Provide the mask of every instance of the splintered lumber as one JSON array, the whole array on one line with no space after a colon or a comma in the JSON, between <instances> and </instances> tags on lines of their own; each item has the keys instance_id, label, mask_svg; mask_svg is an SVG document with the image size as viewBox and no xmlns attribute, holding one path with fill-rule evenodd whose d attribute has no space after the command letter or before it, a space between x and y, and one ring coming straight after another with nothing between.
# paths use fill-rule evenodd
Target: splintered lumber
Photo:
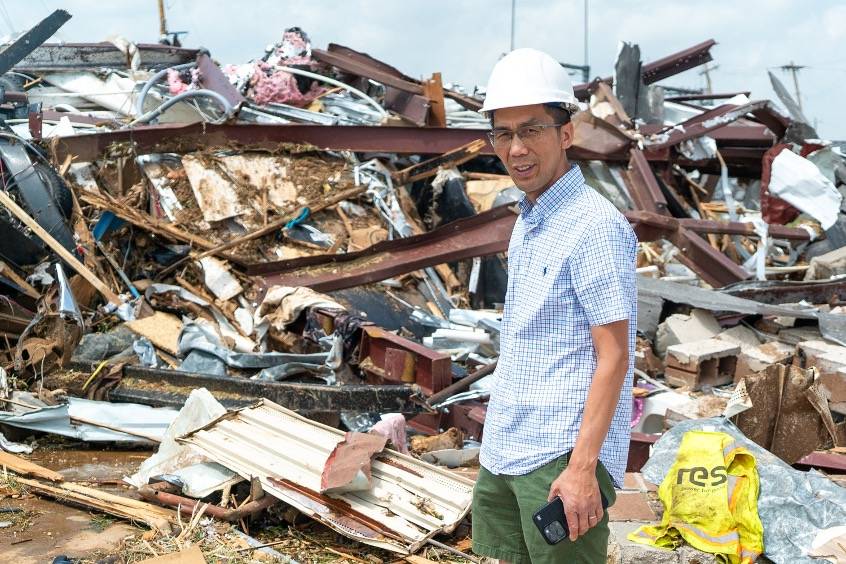
<instances>
[{"instance_id":1,"label":"splintered lumber","mask_svg":"<svg viewBox=\"0 0 846 564\"><path fill-rule=\"evenodd\" d=\"M198 260L212 255L223 256L222 252L231 248L278 231L284 227L288 222L296 218L300 212L286 215L279 219L257 230L229 241L218 246L209 249L195 256L190 255L179 260L162 270L158 276L159 280L163 276L173 271L186 261L193 259ZM326 198L319 203L309 207L311 215L330 207L350 198L357 196L365 192L367 188L363 186L358 186Z\"/></svg>"},{"instance_id":2,"label":"splintered lumber","mask_svg":"<svg viewBox=\"0 0 846 564\"><path fill-rule=\"evenodd\" d=\"M43 467L13 454L0 450L0 466L1 466L18 474L26 476L32 476L57 482L62 482L64 479L62 475L52 470Z\"/></svg>"},{"instance_id":3,"label":"splintered lumber","mask_svg":"<svg viewBox=\"0 0 846 564\"><path fill-rule=\"evenodd\" d=\"M132 521L146 523L150 528L169 533L172 525L177 524L178 520L174 511L141 501L108 493L92 488L72 483L63 483L56 486L49 485L39 481L23 478L17 478L17 482L26 486L31 492L53 498L60 502L71 502L85 507Z\"/></svg>"},{"instance_id":4,"label":"splintered lumber","mask_svg":"<svg viewBox=\"0 0 846 564\"><path fill-rule=\"evenodd\" d=\"M0 274L8 278L21 288L23 289L25 294L35 299L39 299L41 294L22 277L20 276L4 262L0 260Z\"/></svg>"},{"instance_id":5,"label":"splintered lumber","mask_svg":"<svg viewBox=\"0 0 846 564\"><path fill-rule=\"evenodd\" d=\"M86 267L71 253L54 238L20 207L11 198L6 192L0 190L0 202L14 215L28 227L68 264L98 290L108 301L116 306L120 306L122 302L116 294L92 272Z\"/></svg>"},{"instance_id":6,"label":"splintered lumber","mask_svg":"<svg viewBox=\"0 0 846 564\"><path fill-rule=\"evenodd\" d=\"M486 141L480 138L437 157L424 161L394 173L393 177L395 184L409 184L421 179L436 175L440 169L456 167L476 157L486 147Z\"/></svg>"},{"instance_id":7,"label":"splintered lumber","mask_svg":"<svg viewBox=\"0 0 846 564\"><path fill-rule=\"evenodd\" d=\"M215 244L206 239L180 229L168 223L157 220L150 216L132 208L90 192L83 192L79 196L82 201L98 208L110 211L120 218L134 225L152 233L174 240L189 244L205 249L213 249Z\"/></svg>"}]
</instances>

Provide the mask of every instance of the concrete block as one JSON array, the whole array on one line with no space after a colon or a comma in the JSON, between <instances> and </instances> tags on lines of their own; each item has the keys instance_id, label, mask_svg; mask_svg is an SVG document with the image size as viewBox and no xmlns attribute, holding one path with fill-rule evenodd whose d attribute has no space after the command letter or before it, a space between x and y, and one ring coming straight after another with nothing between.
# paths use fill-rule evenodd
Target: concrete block
<instances>
[{"instance_id":1,"label":"concrete block","mask_svg":"<svg viewBox=\"0 0 846 564\"><path fill-rule=\"evenodd\" d=\"M742 347L741 353L738 357L737 367L734 380L736 384L739 380L748 375L763 371L769 366L773 364L779 363L787 365L791 363L796 350L794 346L789 345L776 341L753 347Z\"/></svg>"},{"instance_id":2,"label":"concrete block","mask_svg":"<svg viewBox=\"0 0 846 564\"><path fill-rule=\"evenodd\" d=\"M826 373L836 373L840 365L840 361L844 361L842 365L846 366L846 347L840 346L824 340L801 341L797 346L798 351L803 360L803 368L817 367L823 373L823 367L827 368ZM828 357L821 361L820 357Z\"/></svg>"},{"instance_id":3,"label":"concrete block","mask_svg":"<svg viewBox=\"0 0 846 564\"><path fill-rule=\"evenodd\" d=\"M746 348L756 347L760 345L761 341L753 330L741 325L737 325L718 334L715 338L739 345L743 351Z\"/></svg>"},{"instance_id":4,"label":"concrete block","mask_svg":"<svg viewBox=\"0 0 846 564\"><path fill-rule=\"evenodd\" d=\"M737 356L741 351L740 346L723 340L715 339L705 339L699 341L684 343L668 347L665 374L665 378L668 384L675 386L684 386L696 391L704 386L718 386L733 383L736 368Z\"/></svg>"},{"instance_id":5,"label":"concrete block","mask_svg":"<svg viewBox=\"0 0 846 564\"><path fill-rule=\"evenodd\" d=\"M649 504L648 493L637 491L618 491L616 502L608 510L610 521L626 521L653 522L658 520L658 517Z\"/></svg>"},{"instance_id":6,"label":"concrete block","mask_svg":"<svg viewBox=\"0 0 846 564\"><path fill-rule=\"evenodd\" d=\"M799 327L779 330L777 334L780 340L793 345L797 344L803 341L821 340L822 336L818 328L807 326Z\"/></svg>"},{"instance_id":7,"label":"concrete block","mask_svg":"<svg viewBox=\"0 0 846 564\"><path fill-rule=\"evenodd\" d=\"M805 274L805 280L819 280L828 279L834 275L846 273L846 247L841 247L828 253L812 258L810 262L809 267Z\"/></svg>"},{"instance_id":8,"label":"concrete block","mask_svg":"<svg viewBox=\"0 0 846 564\"><path fill-rule=\"evenodd\" d=\"M836 374L821 375L820 380L823 385L828 391L830 395L830 403L841 403L846 402L846 368L840 368Z\"/></svg>"},{"instance_id":9,"label":"concrete block","mask_svg":"<svg viewBox=\"0 0 846 564\"><path fill-rule=\"evenodd\" d=\"M809 366L813 366L819 371L820 375L834 375L846 368L846 347L840 347L841 350L833 351L817 356L814 364Z\"/></svg>"},{"instance_id":10,"label":"concrete block","mask_svg":"<svg viewBox=\"0 0 846 564\"><path fill-rule=\"evenodd\" d=\"M663 359L669 346L712 338L720 333L722 329L713 314L705 310L693 309L690 315L676 314L669 316L664 322L659 325L655 341L655 352Z\"/></svg>"}]
</instances>

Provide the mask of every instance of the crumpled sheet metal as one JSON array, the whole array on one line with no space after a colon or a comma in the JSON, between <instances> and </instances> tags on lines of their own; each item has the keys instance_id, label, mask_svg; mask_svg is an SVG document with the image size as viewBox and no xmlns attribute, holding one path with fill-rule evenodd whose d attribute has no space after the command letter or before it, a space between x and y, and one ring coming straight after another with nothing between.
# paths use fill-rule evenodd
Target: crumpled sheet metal
<instances>
[{"instance_id":1,"label":"crumpled sheet metal","mask_svg":"<svg viewBox=\"0 0 846 564\"><path fill-rule=\"evenodd\" d=\"M75 417L116 427L154 437L162 437L170 423L176 418L178 411L168 408L155 408L144 405L127 403L115 404L108 402L69 397L68 403L55 406L49 406L23 413L0 412L0 422L16 427L60 435L88 442L108 442L112 441L149 443L146 439L92 425L71 422L71 418ZM35 404L36 400L27 398L27 403Z\"/></svg>"},{"instance_id":2,"label":"crumpled sheet metal","mask_svg":"<svg viewBox=\"0 0 846 564\"><path fill-rule=\"evenodd\" d=\"M846 490L816 471L803 472L794 469L768 451L746 438L734 424L721 417L705 419L682 421L663 434L653 448L652 454L642 470L643 476L653 484L660 484L673 464L684 432L695 430L708 430L727 433L735 438L739 444L751 451L756 458L760 482L758 510L764 529L764 554L776 564L819 564L827 561L812 559L806 555L811 548L813 540L821 530L846 524Z\"/></svg>"},{"instance_id":3,"label":"crumpled sheet metal","mask_svg":"<svg viewBox=\"0 0 846 564\"><path fill-rule=\"evenodd\" d=\"M309 420L266 399L255 406L232 412L178 440L190 444L211 459L247 478L258 477L266 493L294 506L300 511L352 539L402 554L414 553L435 534L452 531L470 510L473 482L416 459L388 450L377 455L371 466L373 489L336 495L320 495L321 474L328 456L345 435L341 431Z\"/></svg>"},{"instance_id":4,"label":"crumpled sheet metal","mask_svg":"<svg viewBox=\"0 0 846 564\"><path fill-rule=\"evenodd\" d=\"M179 352L182 357L198 352L215 357L230 367L249 369L263 369L256 379L279 380L296 373L311 372L320 374L326 378L333 376L333 371L325 364L331 353L293 354L275 352L257 353L243 353L233 351L223 346L209 330L194 322L189 322L184 325L179 337ZM193 365L185 366L184 362L181 370L191 371Z\"/></svg>"}]
</instances>

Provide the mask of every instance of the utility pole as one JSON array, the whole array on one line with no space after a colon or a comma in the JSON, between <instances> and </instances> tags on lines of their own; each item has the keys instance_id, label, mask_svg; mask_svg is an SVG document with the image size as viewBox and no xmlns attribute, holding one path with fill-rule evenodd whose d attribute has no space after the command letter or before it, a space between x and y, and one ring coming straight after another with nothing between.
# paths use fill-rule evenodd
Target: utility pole
<instances>
[{"instance_id":1,"label":"utility pole","mask_svg":"<svg viewBox=\"0 0 846 564\"><path fill-rule=\"evenodd\" d=\"M159 42L163 41L167 39L167 28L165 10L164 4L164 0L157 0L158 7L159 23L160 28L159 31Z\"/></svg>"},{"instance_id":2,"label":"utility pole","mask_svg":"<svg viewBox=\"0 0 846 564\"><path fill-rule=\"evenodd\" d=\"M801 112L803 110L797 74L800 69L807 68L804 66L796 65L792 60L789 65L785 65L780 67L781 70L791 72L794 84L797 103Z\"/></svg>"},{"instance_id":3,"label":"utility pole","mask_svg":"<svg viewBox=\"0 0 846 564\"><path fill-rule=\"evenodd\" d=\"M510 43L510 47L509 51L513 51L515 47L515 24L516 4L516 0L511 0L511 16Z\"/></svg>"},{"instance_id":4,"label":"utility pole","mask_svg":"<svg viewBox=\"0 0 846 564\"><path fill-rule=\"evenodd\" d=\"M584 47L583 82L587 83L590 79L589 50L589 0L584 0L584 34L583 32Z\"/></svg>"},{"instance_id":5,"label":"utility pole","mask_svg":"<svg viewBox=\"0 0 846 564\"><path fill-rule=\"evenodd\" d=\"M703 70L699 72L700 75L704 75L706 82L706 94L713 94L712 84L711 79L710 72L716 70L720 65L715 65L711 66L707 64L703 68Z\"/></svg>"}]
</instances>

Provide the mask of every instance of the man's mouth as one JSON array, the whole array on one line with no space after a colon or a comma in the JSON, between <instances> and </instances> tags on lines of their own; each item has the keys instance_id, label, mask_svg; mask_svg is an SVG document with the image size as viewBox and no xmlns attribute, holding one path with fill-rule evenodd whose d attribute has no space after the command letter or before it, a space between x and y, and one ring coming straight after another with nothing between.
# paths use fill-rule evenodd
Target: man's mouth
<instances>
[{"instance_id":1,"label":"man's mouth","mask_svg":"<svg viewBox=\"0 0 846 564\"><path fill-rule=\"evenodd\" d=\"M534 164L525 164L521 165L516 165L512 167L512 169L517 177L523 178L527 177L533 173L535 166Z\"/></svg>"}]
</instances>

